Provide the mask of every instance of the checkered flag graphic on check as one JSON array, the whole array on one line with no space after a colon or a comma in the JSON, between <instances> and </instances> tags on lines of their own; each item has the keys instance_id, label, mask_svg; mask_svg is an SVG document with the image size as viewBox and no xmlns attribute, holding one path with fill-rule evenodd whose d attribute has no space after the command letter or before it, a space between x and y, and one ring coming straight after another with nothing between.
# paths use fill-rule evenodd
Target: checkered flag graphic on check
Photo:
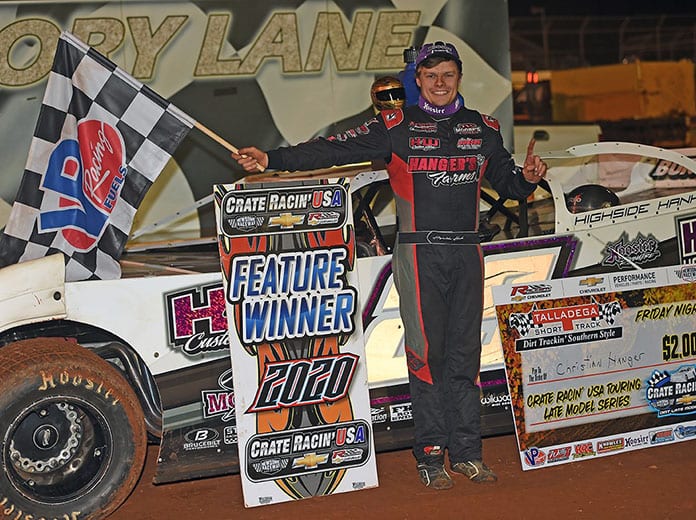
<instances>
[{"instance_id":1,"label":"checkered flag graphic on check","mask_svg":"<svg viewBox=\"0 0 696 520\"><path fill-rule=\"evenodd\" d=\"M670 377L669 373L666 371L654 370L651 375L648 381L648 385L651 387L657 387L669 381Z\"/></svg>"},{"instance_id":2,"label":"checkered flag graphic on check","mask_svg":"<svg viewBox=\"0 0 696 520\"><path fill-rule=\"evenodd\" d=\"M532 328L537 328L541 327L541 323L534 323L533 316L534 312L538 309L535 303L529 313L511 313L508 319L508 323L510 327L516 329L519 333L521 337L525 337Z\"/></svg>"},{"instance_id":3,"label":"checkered flag graphic on check","mask_svg":"<svg viewBox=\"0 0 696 520\"><path fill-rule=\"evenodd\" d=\"M592 319L593 321L604 320L607 324L612 325L614 324L616 316L621 313L622 309L620 303L615 300L604 304L598 303L593 297L592 301L597 304L599 309L597 317Z\"/></svg>"},{"instance_id":4,"label":"checkered flag graphic on check","mask_svg":"<svg viewBox=\"0 0 696 520\"><path fill-rule=\"evenodd\" d=\"M67 32L60 37L19 190L3 235L0 239L0 267L62 252L66 263L66 280L111 279L120 277L119 259L128 237L136 210L150 187L171 157L173 152L196 122L159 95L133 78L106 58Z\"/></svg>"}]
</instances>

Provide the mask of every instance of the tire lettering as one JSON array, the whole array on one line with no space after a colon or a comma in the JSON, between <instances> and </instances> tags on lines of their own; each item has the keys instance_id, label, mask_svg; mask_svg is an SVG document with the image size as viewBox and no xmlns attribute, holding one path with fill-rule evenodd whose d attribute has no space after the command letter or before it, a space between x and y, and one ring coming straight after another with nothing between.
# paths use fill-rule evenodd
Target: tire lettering
<instances>
[{"instance_id":1,"label":"tire lettering","mask_svg":"<svg viewBox=\"0 0 696 520\"><path fill-rule=\"evenodd\" d=\"M52 374L51 374L47 376L45 372L41 371L42 380L42 384L38 387L40 391L44 391L46 390L50 387L51 388L55 388L55 383L54 383Z\"/></svg>"},{"instance_id":2,"label":"tire lettering","mask_svg":"<svg viewBox=\"0 0 696 520\"><path fill-rule=\"evenodd\" d=\"M73 511L73 512L61 514L59 518L55 517L51 519L44 517L35 518L33 514L25 513L21 510L16 510L14 504L10 504L8 497L3 497L0 500L0 506L5 508L1 512L3 517L9 517L14 514L10 520L79 520L79 518L82 513Z\"/></svg>"},{"instance_id":3,"label":"tire lettering","mask_svg":"<svg viewBox=\"0 0 696 520\"><path fill-rule=\"evenodd\" d=\"M80 375L75 375L71 377L70 373L66 369L58 375L58 383L62 386L71 385L75 387L83 387L88 390L92 391L103 396L107 401L111 399L111 404L114 406L119 403L119 398L112 398L113 392L111 388L105 388L101 381L95 389L95 382L88 378L84 378ZM38 391L45 391L49 389L54 389L57 387L55 378L53 374L41 371L41 377L42 381L38 387ZM69 517L64 517L68 520L72 519Z\"/></svg>"}]
</instances>

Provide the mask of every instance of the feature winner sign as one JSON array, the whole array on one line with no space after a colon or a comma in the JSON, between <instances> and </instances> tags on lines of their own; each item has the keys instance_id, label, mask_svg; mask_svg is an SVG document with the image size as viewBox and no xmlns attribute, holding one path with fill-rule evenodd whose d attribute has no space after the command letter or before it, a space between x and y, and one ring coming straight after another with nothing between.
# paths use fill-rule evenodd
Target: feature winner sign
<instances>
[{"instance_id":1,"label":"feature winner sign","mask_svg":"<svg viewBox=\"0 0 696 520\"><path fill-rule=\"evenodd\" d=\"M343 181L315 180L291 183L216 185L214 190L221 262L224 281L235 394L240 467L246 507L376 487L377 479L361 318L358 311L355 239L347 184Z\"/></svg>"},{"instance_id":2,"label":"feature winner sign","mask_svg":"<svg viewBox=\"0 0 696 520\"><path fill-rule=\"evenodd\" d=\"M552 280L530 284L497 286L493 289L517 437L523 469L531 469L696 438L696 266L686 265L673 267Z\"/></svg>"}]
</instances>

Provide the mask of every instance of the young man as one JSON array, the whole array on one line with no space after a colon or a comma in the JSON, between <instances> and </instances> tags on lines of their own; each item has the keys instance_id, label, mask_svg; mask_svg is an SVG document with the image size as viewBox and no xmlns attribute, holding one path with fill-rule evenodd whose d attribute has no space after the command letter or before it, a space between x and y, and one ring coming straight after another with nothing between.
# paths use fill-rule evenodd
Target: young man
<instances>
[{"instance_id":1,"label":"young man","mask_svg":"<svg viewBox=\"0 0 696 520\"><path fill-rule=\"evenodd\" d=\"M449 43L435 42L421 47L416 62L416 83L421 92L417 105L384 111L352 132L264 152L249 146L232 155L247 172L258 171L258 166L288 171L313 169L378 159L385 160L396 202L399 231L392 262L395 282L400 296L400 312L405 329L405 341L414 424L414 454L420 479L427 487L446 490L454 484L444 465L447 451L451 470L478 482L496 481L497 477L482 461L479 388L476 383L480 367L483 298L483 258L477 232L480 185L484 175L503 198L526 199L546 173L547 166L533 151L534 141L530 141L523 168L516 167L509 152L504 148L497 120L466 107L458 91L463 71L457 50Z\"/></svg>"}]
</instances>

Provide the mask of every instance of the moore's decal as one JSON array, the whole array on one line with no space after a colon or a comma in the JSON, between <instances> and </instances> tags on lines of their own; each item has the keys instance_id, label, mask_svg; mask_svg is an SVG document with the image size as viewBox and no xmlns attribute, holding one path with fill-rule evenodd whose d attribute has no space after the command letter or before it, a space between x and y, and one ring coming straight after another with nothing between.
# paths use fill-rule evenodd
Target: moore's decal
<instances>
[{"instance_id":1,"label":"moore's decal","mask_svg":"<svg viewBox=\"0 0 696 520\"><path fill-rule=\"evenodd\" d=\"M634 240L628 240L628 234L625 231L616 242L609 242L601 252L604 256L602 263L603 266L634 269L636 264L641 265L652 261L661 256L659 248L659 241L650 233L647 237L639 232Z\"/></svg>"},{"instance_id":2,"label":"moore's decal","mask_svg":"<svg viewBox=\"0 0 696 520\"><path fill-rule=\"evenodd\" d=\"M681 264L696 264L696 215L692 214L685 216L677 216L675 220L677 237L679 246L679 258Z\"/></svg>"},{"instance_id":3,"label":"moore's decal","mask_svg":"<svg viewBox=\"0 0 696 520\"><path fill-rule=\"evenodd\" d=\"M223 233L228 237L294 232L295 233L310 230L316 231L320 229L338 229L345 224L347 216L348 195L344 187L338 184L331 184L308 187L278 188L271 190L234 190L225 194L221 203L221 213L220 222Z\"/></svg>"},{"instance_id":4,"label":"moore's decal","mask_svg":"<svg viewBox=\"0 0 696 520\"><path fill-rule=\"evenodd\" d=\"M221 283L189 288L165 295L165 303L168 337L169 344L173 347L180 348L184 354L191 356L229 349L228 325L225 310L225 298L224 289Z\"/></svg>"},{"instance_id":5,"label":"moore's decal","mask_svg":"<svg viewBox=\"0 0 696 520\"><path fill-rule=\"evenodd\" d=\"M66 139L58 142L50 156L45 174L42 179L41 188L50 197L52 209L40 212L39 232L58 231L75 250L85 252L91 249L101 237L121 191L127 171L125 165L126 155L123 137L117 129L104 122L95 120L83 120L77 124L78 140Z\"/></svg>"},{"instance_id":6,"label":"moore's decal","mask_svg":"<svg viewBox=\"0 0 696 520\"><path fill-rule=\"evenodd\" d=\"M229 369L218 377L218 384L220 388L216 390L203 390L201 393L204 419L220 416L222 422L228 422L234 420L235 416L235 404L232 380L232 369Z\"/></svg>"},{"instance_id":7,"label":"moore's decal","mask_svg":"<svg viewBox=\"0 0 696 520\"><path fill-rule=\"evenodd\" d=\"M255 413L287 407L295 407L337 401L347 396L349 391L355 369L359 358L355 354L346 353L330 356L273 362L266 364L264 373L259 383L255 399L246 413Z\"/></svg>"},{"instance_id":8,"label":"moore's decal","mask_svg":"<svg viewBox=\"0 0 696 520\"><path fill-rule=\"evenodd\" d=\"M335 249L291 252L276 254L239 255L233 258L228 282L227 299L230 304L239 304L241 312L239 329L242 343L249 345L294 338L343 334L351 334L355 328L354 316L357 306L356 289L348 285L345 278L347 252L345 248L339 247Z\"/></svg>"},{"instance_id":9,"label":"moore's decal","mask_svg":"<svg viewBox=\"0 0 696 520\"><path fill-rule=\"evenodd\" d=\"M245 448L247 460L246 475L252 481L274 480L296 476L319 471L330 471L363 465L368 460L371 450L370 429L365 421L357 420L292 431L286 431L252 435Z\"/></svg>"}]
</instances>

